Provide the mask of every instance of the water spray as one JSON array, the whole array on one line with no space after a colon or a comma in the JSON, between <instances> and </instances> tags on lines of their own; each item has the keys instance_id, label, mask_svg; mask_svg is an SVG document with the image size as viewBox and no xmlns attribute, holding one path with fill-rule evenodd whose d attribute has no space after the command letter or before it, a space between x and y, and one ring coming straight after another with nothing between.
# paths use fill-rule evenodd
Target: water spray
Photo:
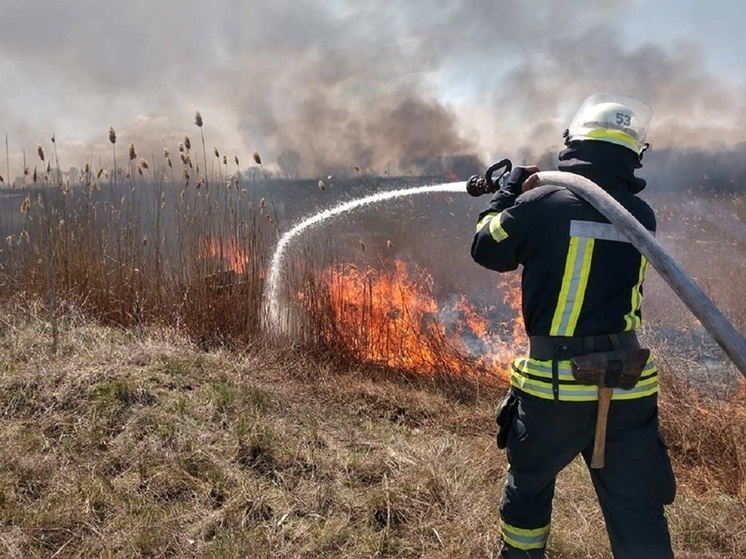
<instances>
[{"instance_id":1,"label":"water spray","mask_svg":"<svg viewBox=\"0 0 746 559\"><path fill-rule=\"evenodd\" d=\"M280 276L283 268L285 253L290 243L297 237L334 217L357 208L388 200L425 193L444 192L463 192L463 182L454 182L381 192L368 196L343 203L335 207L324 210L303 220L281 236L279 240L271 261L270 272L267 283L266 297L264 303L267 319L268 329L275 333L283 333L287 325L281 321L281 305L279 295Z\"/></svg>"}]
</instances>

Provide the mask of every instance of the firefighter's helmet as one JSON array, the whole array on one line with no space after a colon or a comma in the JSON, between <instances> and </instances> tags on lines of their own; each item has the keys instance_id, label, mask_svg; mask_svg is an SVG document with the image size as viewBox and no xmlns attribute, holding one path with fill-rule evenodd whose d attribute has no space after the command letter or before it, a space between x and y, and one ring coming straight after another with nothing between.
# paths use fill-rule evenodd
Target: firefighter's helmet
<instances>
[{"instance_id":1,"label":"firefighter's helmet","mask_svg":"<svg viewBox=\"0 0 746 559\"><path fill-rule=\"evenodd\" d=\"M645 141L652 116L652 109L643 102L621 95L605 93L597 93L588 97L580 107L566 132L566 143L577 140L589 140L604 141L623 146L634 151L639 157L647 146Z\"/></svg>"}]
</instances>

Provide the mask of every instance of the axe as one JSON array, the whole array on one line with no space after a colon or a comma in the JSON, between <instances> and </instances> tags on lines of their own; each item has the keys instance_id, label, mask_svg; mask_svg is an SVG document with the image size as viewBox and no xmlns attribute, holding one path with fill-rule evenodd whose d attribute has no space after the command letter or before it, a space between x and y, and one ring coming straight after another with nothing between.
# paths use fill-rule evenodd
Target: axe
<instances>
[{"instance_id":1,"label":"axe","mask_svg":"<svg viewBox=\"0 0 746 559\"><path fill-rule=\"evenodd\" d=\"M613 393L613 388L603 386L599 386L598 393L598 407L593 450L591 464L591 468L600 469L604 467L605 463L604 457L607 426L608 414L611 400Z\"/></svg>"}]
</instances>

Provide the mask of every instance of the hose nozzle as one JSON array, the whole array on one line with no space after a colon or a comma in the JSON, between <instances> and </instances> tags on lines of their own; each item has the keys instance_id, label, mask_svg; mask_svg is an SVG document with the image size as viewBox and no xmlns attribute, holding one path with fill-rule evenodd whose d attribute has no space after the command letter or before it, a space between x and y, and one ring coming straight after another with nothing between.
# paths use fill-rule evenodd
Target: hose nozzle
<instances>
[{"instance_id":1,"label":"hose nozzle","mask_svg":"<svg viewBox=\"0 0 746 559\"><path fill-rule=\"evenodd\" d=\"M477 175L472 176L467 183L466 189L469 194L476 197L486 194L491 194L497 192L502 185L503 179L510 174L512 167L512 163L507 157L490 166L487 170L484 177L480 177ZM493 180L494 173L500 169L504 169L498 178Z\"/></svg>"}]
</instances>

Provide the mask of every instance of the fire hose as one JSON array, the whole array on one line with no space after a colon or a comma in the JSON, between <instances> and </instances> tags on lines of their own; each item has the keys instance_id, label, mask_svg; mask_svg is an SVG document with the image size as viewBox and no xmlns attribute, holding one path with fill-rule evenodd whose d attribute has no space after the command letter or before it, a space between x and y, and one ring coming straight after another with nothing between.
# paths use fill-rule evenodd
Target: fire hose
<instances>
[{"instance_id":1,"label":"fire hose","mask_svg":"<svg viewBox=\"0 0 746 559\"><path fill-rule=\"evenodd\" d=\"M609 194L589 179L569 172L548 171L537 173L536 186L555 185L564 187L589 203L615 226L641 253L706 329L736 366L742 375L746 378L746 340L730 323L696 283L666 251L655 237L627 210ZM603 467L603 445L605 438L606 417L613 388L599 387L599 409L594 450L594 467ZM474 196L496 191L508 175L512 167L510 160L504 159L488 168L481 192L469 191ZM493 183L492 174L499 169L504 169L502 175Z\"/></svg>"}]
</instances>

